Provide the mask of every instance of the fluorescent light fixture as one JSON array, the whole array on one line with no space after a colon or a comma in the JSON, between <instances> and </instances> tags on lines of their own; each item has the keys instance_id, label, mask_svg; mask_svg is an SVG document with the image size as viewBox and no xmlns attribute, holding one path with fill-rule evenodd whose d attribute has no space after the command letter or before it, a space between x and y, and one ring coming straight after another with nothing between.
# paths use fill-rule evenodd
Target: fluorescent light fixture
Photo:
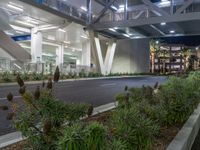
<instances>
[{"instance_id":1,"label":"fluorescent light fixture","mask_svg":"<svg viewBox=\"0 0 200 150\"><path fill-rule=\"evenodd\" d=\"M31 33L31 30L26 28L21 27L10 24L11 27L15 30L24 32L29 33Z\"/></svg>"},{"instance_id":2,"label":"fluorescent light fixture","mask_svg":"<svg viewBox=\"0 0 200 150\"><path fill-rule=\"evenodd\" d=\"M165 24L166 26L166 22L161 22L160 25L164 26Z\"/></svg>"},{"instance_id":3,"label":"fluorescent light fixture","mask_svg":"<svg viewBox=\"0 0 200 150\"><path fill-rule=\"evenodd\" d=\"M119 5L119 8L124 8L126 6L122 5Z\"/></svg>"},{"instance_id":4,"label":"fluorescent light fixture","mask_svg":"<svg viewBox=\"0 0 200 150\"><path fill-rule=\"evenodd\" d=\"M173 34L174 33L176 32L173 30L168 31Z\"/></svg>"},{"instance_id":5,"label":"fluorescent light fixture","mask_svg":"<svg viewBox=\"0 0 200 150\"><path fill-rule=\"evenodd\" d=\"M110 31L116 32L116 30L112 28L109 28Z\"/></svg>"},{"instance_id":6,"label":"fluorescent light fixture","mask_svg":"<svg viewBox=\"0 0 200 150\"><path fill-rule=\"evenodd\" d=\"M87 39L89 39L87 36L83 35L80 37Z\"/></svg>"},{"instance_id":7,"label":"fluorescent light fixture","mask_svg":"<svg viewBox=\"0 0 200 150\"><path fill-rule=\"evenodd\" d=\"M127 34L121 34L126 37L131 37Z\"/></svg>"},{"instance_id":8,"label":"fluorescent light fixture","mask_svg":"<svg viewBox=\"0 0 200 150\"><path fill-rule=\"evenodd\" d=\"M22 45L20 44L21 47L27 49L31 49L31 47L30 46Z\"/></svg>"},{"instance_id":9,"label":"fluorescent light fixture","mask_svg":"<svg viewBox=\"0 0 200 150\"><path fill-rule=\"evenodd\" d=\"M15 22L26 26L34 27L36 25L34 25L30 23L18 20Z\"/></svg>"},{"instance_id":10,"label":"fluorescent light fixture","mask_svg":"<svg viewBox=\"0 0 200 150\"><path fill-rule=\"evenodd\" d=\"M20 34L24 34L24 32L20 31L15 31L15 32Z\"/></svg>"},{"instance_id":11,"label":"fluorescent light fixture","mask_svg":"<svg viewBox=\"0 0 200 150\"><path fill-rule=\"evenodd\" d=\"M65 52L64 55L67 55L72 56L72 54L67 52Z\"/></svg>"},{"instance_id":12,"label":"fluorescent light fixture","mask_svg":"<svg viewBox=\"0 0 200 150\"><path fill-rule=\"evenodd\" d=\"M156 44L159 44L159 41L156 41Z\"/></svg>"},{"instance_id":13,"label":"fluorescent light fixture","mask_svg":"<svg viewBox=\"0 0 200 150\"><path fill-rule=\"evenodd\" d=\"M10 1L7 5L8 7L16 10L21 12L25 11L23 9L23 7L11 2Z\"/></svg>"},{"instance_id":14,"label":"fluorescent light fixture","mask_svg":"<svg viewBox=\"0 0 200 150\"><path fill-rule=\"evenodd\" d=\"M69 41L63 41L64 43L68 44L72 43Z\"/></svg>"},{"instance_id":15,"label":"fluorescent light fixture","mask_svg":"<svg viewBox=\"0 0 200 150\"><path fill-rule=\"evenodd\" d=\"M8 35L13 36L14 36L14 34L6 31L5 33Z\"/></svg>"},{"instance_id":16,"label":"fluorescent light fixture","mask_svg":"<svg viewBox=\"0 0 200 150\"><path fill-rule=\"evenodd\" d=\"M42 31L45 30L49 30L58 28L58 26L50 26L46 27L43 27L38 30Z\"/></svg>"},{"instance_id":17,"label":"fluorescent light fixture","mask_svg":"<svg viewBox=\"0 0 200 150\"><path fill-rule=\"evenodd\" d=\"M115 30L119 29L117 28L119 27L114 27Z\"/></svg>"},{"instance_id":18,"label":"fluorescent light fixture","mask_svg":"<svg viewBox=\"0 0 200 150\"><path fill-rule=\"evenodd\" d=\"M80 8L85 11L87 11L87 8L85 6L81 6Z\"/></svg>"},{"instance_id":19,"label":"fluorescent light fixture","mask_svg":"<svg viewBox=\"0 0 200 150\"><path fill-rule=\"evenodd\" d=\"M160 4L159 2L158 5L160 7L165 7L170 6L170 4L171 2L167 0L161 0Z\"/></svg>"},{"instance_id":20,"label":"fluorescent light fixture","mask_svg":"<svg viewBox=\"0 0 200 150\"><path fill-rule=\"evenodd\" d=\"M78 58L74 57L70 57L68 58L76 60Z\"/></svg>"},{"instance_id":21,"label":"fluorescent light fixture","mask_svg":"<svg viewBox=\"0 0 200 150\"><path fill-rule=\"evenodd\" d=\"M65 33L66 31L63 29L59 28L58 30Z\"/></svg>"},{"instance_id":22,"label":"fluorescent light fixture","mask_svg":"<svg viewBox=\"0 0 200 150\"><path fill-rule=\"evenodd\" d=\"M55 55L47 53L42 53L43 56L53 57Z\"/></svg>"},{"instance_id":23,"label":"fluorescent light fixture","mask_svg":"<svg viewBox=\"0 0 200 150\"><path fill-rule=\"evenodd\" d=\"M57 47L61 45L50 42L43 41L42 44L47 45L54 46Z\"/></svg>"},{"instance_id":24,"label":"fluorescent light fixture","mask_svg":"<svg viewBox=\"0 0 200 150\"><path fill-rule=\"evenodd\" d=\"M117 10L117 7L116 7L112 5L111 8L114 8L112 9Z\"/></svg>"}]
</instances>

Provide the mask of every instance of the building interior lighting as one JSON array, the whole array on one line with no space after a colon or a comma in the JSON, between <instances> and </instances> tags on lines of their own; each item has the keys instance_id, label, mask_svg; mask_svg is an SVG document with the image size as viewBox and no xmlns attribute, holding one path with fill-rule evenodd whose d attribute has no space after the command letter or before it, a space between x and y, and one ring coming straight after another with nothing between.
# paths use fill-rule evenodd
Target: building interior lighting
<instances>
[{"instance_id":1,"label":"building interior lighting","mask_svg":"<svg viewBox=\"0 0 200 150\"><path fill-rule=\"evenodd\" d=\"M131 37L127 34L121 34L126 37Z\"/></svg>"},{"instance_id":2,"label":"building interior lighting","mask_svg":"<svg viewBox=\"0 0 200 150\"><path fill-rule=\"evenodd\" d=\"M170 34L171 32L172 34L176 32L174 30L170 30Z\"/></svg>"},{"instance_id":3,"label":"building interior lighting","mask_svg":"<svg viewBox=\"0 0 200 150\"><path fill-rule=\"evenodd\" d=\"M65 33L66 31L63 29L59 28L58 30Z\"/></svg>"},{"instance_id":4,"label":"building interior lighting","mask_svg":"<svg viewBox=\"0 0 200 150\"><path fill-rule=\"evenodd\" d=\"M70 57L68 58L76 60L78 58L74 57Z\"/></svg>"},{"instance_id":5,"label":"building interior lighting","mask_svg":"<svg viewBox=\"0 0 200 150\"><path fill-rule=\"evenodd\" d=\"M116 30L112 28L109 28L110 31L116 32Z\"/></svg>"},{"instance_id":6,"label":"building interior lighting","mask_svg":"<svg viewBox=\"0 0 200 150\"><path fill-rule=\"evenodd\" d=\"M85 6L81 6L80 8L85 11L87 11L87 8Z\"/></svg>"},{"instance_id":7,"label":"building interior lighting","mask_svg":"<svg viewBox=\"0 0 200 150\"><path fill-rule=\"evenodd\" d=\"M13 36L14 36L14 34L6 31L5 33L8 35Z\"/></svg>"},{"instance_id":8,"label":"building interior lighting","mask_svg":"<svg viewBox=\"0 0 200 150\"><path fill-rule=\"evenodd\" d=\"M156 44L159 44L159 41L156 41Z\"/></svg>"},{"instance_id":9,"label":"building interior lighting","mask_svg":"<svg viewBox=\"0 0 200 150\"><path fill-rule=\"evenodd\" d=\"M72 56L72 54L71 53L65 52L64 55Z\"/></svg>"},{"instance_id":10,"label":"building interior lighting","mask_svg":"<svg viewBox=\"0 0 200 150\"><path fill-rule=\"evenodd\" d=\"M87 39L89 39L87 36L83 35L80 37Z\"/></svg>"},{"instance_id":11,"label":"building interior lighting","mask_svg":"<svg viewBox=\"0 0 200 150\"><path fill-rule=\"evenodd\" d=\"M23 7L16 4L12 2L9 2L7 5L8 7L16 10L22 12L24 11Z\"/></svg>"},{"instance_id":12,"label":"building interior lighting","mask_svg":"<svg viewBox=\"0 0 200 150\"><path fill-rule=\"evenodd\" d=\"M63 41L64 43L68 44L72 43L69 41Z\"/></svg>"},{"instance_id":13,"label":"building interior lighting","mask_svg":"<svg viewBox=\"0 0 200 150\"><path fill-rule=\"evenodd\" d=\"M24 32L29 33L31 33L30 29L25 28L17 26L10 24L11 27L15 30Z\"/></svg>"},{"instance_id":14,"label":"building interior lighting","mask_svg":"<svg viewBox=\"0 0 200 150\"><path fill-rule=\"evenodd\" d=\"M26 26L34 27L36 25L31 24L31 23L18 20L15 22Z\"/></svg>"},{"instance_id":15,"label":"building interior lighting","mask_svg":"<svg viewBox=\"0 0 200 150\"><path fill-rule=\"evenodd\" d=\"M113 4L111 7L112 8L115 10L117 10L117 6L116 8Z\"/></svg>"},{"instance_id":16,"label":"building interior lighting","mask_svg":"<svg viewBox=\"0 0 200 150\"><path fill-rule=\"evenodd\" d=\"M59 28L58 26L49 26L47 27L41 27L39 30L41 31L54 29Z\"/></svg>"},{"instance_id":17,"label":"building interior lighting","mask_svg":"<svg viewBox=\"0 0 200 150\"><path fill-rule=\"evenodd\" d=\"M160 23L162 26L166 25L166 22L162 22Z\"/></svg>"}]
</instances>

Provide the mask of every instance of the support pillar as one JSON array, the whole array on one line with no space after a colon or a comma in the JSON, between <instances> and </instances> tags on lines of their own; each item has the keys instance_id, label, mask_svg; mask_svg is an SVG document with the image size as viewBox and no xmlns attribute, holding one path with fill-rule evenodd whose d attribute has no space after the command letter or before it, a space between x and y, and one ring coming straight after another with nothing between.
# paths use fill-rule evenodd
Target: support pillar
<instances>
[{"instance_id":1,"label":"support pillar","mask_svg":"<svg viewBox=\"0 0 200 150\"><path fill-rule=\"evenodd\" d=\"M59 66L59 68L62 68L64 61L64 45L60 45L56 50L56 66Z\"/></svg>"},{"instance_id":2,"label":"support pillar","mask_svg":"<svg viewBox=\"0 0 200 150\"><path fill-rule=\"evenodd\" d=\"M37 26L35 29L34 27L31 31L31 58L33 63L40 62L42 61L42 33L38 31L38 30Z\"/></svg>"},{"instance_id":3,"label":"support pillar","mask_svg":"<svg viewBox=\"0 0 200 150\"><path fill-rule=\"evenodd\" d=\"M90 68L91 60L91 47L90 40L86 40L86 41L82 43L82 61L81 65L86 66L84 67Z\"/></svg>"}]
</instances>

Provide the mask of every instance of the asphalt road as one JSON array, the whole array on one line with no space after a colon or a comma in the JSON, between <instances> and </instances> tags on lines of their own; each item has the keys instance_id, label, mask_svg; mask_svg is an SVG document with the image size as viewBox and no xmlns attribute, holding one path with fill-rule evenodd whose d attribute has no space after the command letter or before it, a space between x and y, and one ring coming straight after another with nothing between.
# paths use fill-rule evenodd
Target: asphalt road
<instances>
[{"instance_id":1,"label":"asphalt road","mask_svg":"<svg viewBox=\"0 0 200 150\"><path fill-rule=\"evenodd\" d=\"M141 77L137 76L139 77L122 78L118 79L108 79L77 81L61 82L56 84L54 87L57 98L65 102L81 102L90 103L94 105L95 106L97 106L109 103L115 101L115 97L117 93L119 93L123 91L125 86L132 87L140 87L143 85L148 85L153 86L158 81L160 85L166 81L166 77L156 76L151 76ZM8 92L12 92L15 97L14 100L16 101L20 101L20 97L18 93L18 91L19 87L15 85L11 86L1 86L0 89L0 104L5 104L9 105L9 104L5 98L8 93ZM12 127L10 122L6 120L6 114L7 112L0 110L0 135L2 135L15 131ZM38 84L34 84L36 85L26 85L27 89L34 90L35 88Z\"/></svg>"}]
</instances>

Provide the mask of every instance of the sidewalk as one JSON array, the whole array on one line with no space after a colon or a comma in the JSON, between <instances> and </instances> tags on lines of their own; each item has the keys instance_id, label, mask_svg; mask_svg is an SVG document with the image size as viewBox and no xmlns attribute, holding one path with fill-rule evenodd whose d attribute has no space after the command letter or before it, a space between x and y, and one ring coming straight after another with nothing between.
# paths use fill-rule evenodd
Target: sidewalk
<instances>
[{"instance_id":1,"label":"sidewalk","mask_svg":"<svg viewBox=\"0 0 200 150\"><path fill-rule=\"evenodd\" d=\"M104 77L99 77L87 78L83 78L71 79L59 80L59 82L66 82L79 81L90 80L94 80L109 79L118 79L123 78L138 77L144 77L153 76L151 75L135 75L131 76L120 76ZM17 82L12 82L10 83L0 83L0 87L3 86L8 86L17 85ZM43 82L42 80L40 81L25 81L25 84L30 84L28 85L35 84L39 84ZM46 82L47 82L47 80L43 80Z\"/></svg>"}]
</instances>

